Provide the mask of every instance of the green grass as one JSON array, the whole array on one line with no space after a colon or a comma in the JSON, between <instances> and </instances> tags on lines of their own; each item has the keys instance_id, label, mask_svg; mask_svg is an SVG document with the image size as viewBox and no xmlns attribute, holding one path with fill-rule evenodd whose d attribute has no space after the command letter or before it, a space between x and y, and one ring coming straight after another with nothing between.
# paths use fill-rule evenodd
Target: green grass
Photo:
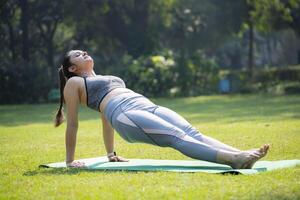
<instances>
[{"instance_id":1,"label":"green grass","mask_svg":"<svg viewBox=\"0 0 300 200\"><path fill-rule=\"evenodd\" d=\"M300 166L292 168L262 173L255 175L222 175L199 173L143 172L102 172L82 171L74 169L39 169L38 164L61 161L65 159L64 136L65 124L55 129L52 124L52 113L57 105L50 104L46 105L30 105L0 106L0 199L152 199L300 199ZM173 109L181 114L203 133L242 149L257 147L265 143L269 143L273 146L265 160L300 159L300 96L236 96L206 96L189 98L169 99L154 99L155 102ZM105 154L101 133L101 125L98 113L82 107L80 114L80 121L77 141L76 158L83 158L101 156ZM128 144L117 135L115 145L119 155L129 158L176 159L190 159L170 148L163 148L142 144Z\"/></svg>"}]
</instances>

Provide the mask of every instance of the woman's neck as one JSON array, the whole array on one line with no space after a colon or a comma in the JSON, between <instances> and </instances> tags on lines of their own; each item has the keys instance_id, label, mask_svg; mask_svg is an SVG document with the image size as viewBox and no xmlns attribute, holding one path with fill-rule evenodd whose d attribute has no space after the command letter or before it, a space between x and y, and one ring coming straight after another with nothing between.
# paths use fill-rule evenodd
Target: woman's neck
<instances>
[{"instance_id":1,"label":"woman's neck","mask_svg":"<svg viewBox=\"0 0 300 200\"><path fill-rule=\"evenodd\" d=\"M94 70L90 71L92 72L83 72L79 75L81 76L84 77L93 77L97 75L95 74Z\"/></svg>"}]
</instances>

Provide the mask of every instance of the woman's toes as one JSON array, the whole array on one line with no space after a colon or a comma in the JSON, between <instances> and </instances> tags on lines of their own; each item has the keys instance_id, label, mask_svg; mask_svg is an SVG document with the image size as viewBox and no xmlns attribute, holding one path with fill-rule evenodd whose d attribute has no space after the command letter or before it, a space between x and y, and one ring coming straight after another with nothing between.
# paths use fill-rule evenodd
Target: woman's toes
<instances>
[{"instance_id":1,"label":"woman's toes","mask_svg":"<svg viewBox=\"0 0 300 200\"><path fill-rule=\"evenodd\" d=\"M270 147L269 143L268 145L267 143L266 150L267 151L268 151Z\"/></svg>"},{"instance_id":2,"label":"woman's toes","mask_svg":"<svg viewBox=\"0 0 300 200\"><path fill-rule=\"evenodd\" d=\"M269 145L267 144L265 144L264 147L263 153L264 155L267 154L267 153L269 149Z\"/></svg>"},{"instance_id":3,"label":"woman's toes","mask_svg":"<svg viewBox=\"0 0 300 200\"><path fill-rule=\"evenodd\" d=\"M254 157L259 158L261 155L262 154L256 151L253 152L251 152L250 155Z\"/></svg>"}]
</instances>

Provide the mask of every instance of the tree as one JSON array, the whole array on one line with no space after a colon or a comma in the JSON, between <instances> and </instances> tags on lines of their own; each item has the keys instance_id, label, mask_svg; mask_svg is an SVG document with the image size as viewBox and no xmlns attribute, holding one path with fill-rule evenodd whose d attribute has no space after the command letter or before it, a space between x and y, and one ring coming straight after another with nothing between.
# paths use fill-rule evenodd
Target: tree
<instances>
[{"instance_id":1,"label":"tree","mask_svg":"<svg viewBox=\"0 0 300 200\"><path fill-rule=\"evenodd\" d=\"M16 18L14 17L18 8L17 0L10 0L12 1L8 1L2 5L1 4L0 11L0 17L3 21L4 22L0 24L1 35L0 33L0 43L2 48L2 52L6 52L8 54L5 56L0 60L2 60L5 58L10 57L10 61L14 61L17 59L18 53L18 36L15 29L18 27Z\"/></svg>"},{"instance_id":2,"label":"tree","mask_svg":"<svg viewBox=\"0 0 300 200\"><path fill-rule=\"evenodd\" d=\"M287 28L291 28L297 32L300 36L300 2L296 0L263 0L265 1L257 0L247 0L248 6L248 18L246 22L248 24L249 30L249 70L252 71L254 64L253 52L254 50L253 46L254 40L253 42L254 29L264 33L271 33L269 32Z\"/></svg>"},{"instance_id":3,"label":"tree","mask_svg":"<svg viewBox=\"0 0 300 200\"><path fill-rule=\"evenodd\" d=\"M269 32L286 28L290 28L294 29L298 34L300 31L300 26L296 26L300 24L300 13L299 15L300 7L300 2L296 0L266 0L262 1L256 0L248 0L249 5L253 6L253 9L250 14L255 21L255 25L258 30L264 32Z\"/></svg>"},{"instance_id":4,"label":"tree","mask_svg":"<svg viewBox=\"0 0 300 200\"><path fill-rule=\"evenodd\" d=\"M54 41L53 41L55 33L57 29L58 23L61 22L62 18L62 6L61 1L57 0L53 0L51 1L34 1L31 6L32 10L36 11L31 14L32 18L34 21L34 23L37 28L43 43L41 44L45 47L46 53L46 59L48 63L49 67L54 65L53 56L54 58Z\"/></svg>"}]
</instances>

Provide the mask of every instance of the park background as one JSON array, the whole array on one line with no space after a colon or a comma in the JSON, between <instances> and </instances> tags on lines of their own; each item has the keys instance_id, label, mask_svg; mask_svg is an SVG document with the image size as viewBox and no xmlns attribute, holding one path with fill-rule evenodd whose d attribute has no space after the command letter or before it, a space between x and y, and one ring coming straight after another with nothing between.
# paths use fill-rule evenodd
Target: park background
<instances>
[{"instance_id":1,"label":"park background","mask_svg":"<svg viewBox=\"0 0 300 200\"><path fill-rule=\"evenodd\" d=\"M197 173L143 172L96 172L73 169L39 169L38 165L52 162L65 161L65 146L64 142L66 123L57 128L53 128L53 117L58 105L58 69L65 53L72 49L86 50L95 60L95 73L104 75L110 74L122 77L128 87L143 94L159 105L168 107L182 115L201 132L242 150L256 148L265 143L271 143L271 150L263 160L288 160L300 158L300 64L300 0L71 0L1 0L0 5L0 191L0 199L210 199L300 199L300 167L266 172L251 176L217 175ZM80 123L77 136L76 159L102 156L106 154L102 137L102 126L97 112L81 107L79 113ZM191 159L170 148L161 148L144 144L128 144L115 133L115 148L118 154L127 158L189 160Z\"/></svg>"},{"instance_id":2,"label":"park background","mask_svg":"<svg viewBox=\"0 0 300 200\"><path fill-rule=\"evenodd\" d=\"M86 50L94 58L96 74L112 74L122 77L125 81L128 87L149 97L174 96L194 96L206 94L227 93L275 93L280 94L300 93L300 71L299 67L300 59L300 9L298 0L266 0L262 1L252 0L229 0L225 1L215 0L134 0L122 1L100 0L70 1L54 0L50 1L34 0L4 0L0 5L1 18L0 25L0 77L1 85L0 103L42 103L56 100L58 96L58 72L62 58L66 52L72 49L79 49Z\"/></svg>"}]
</instances>

